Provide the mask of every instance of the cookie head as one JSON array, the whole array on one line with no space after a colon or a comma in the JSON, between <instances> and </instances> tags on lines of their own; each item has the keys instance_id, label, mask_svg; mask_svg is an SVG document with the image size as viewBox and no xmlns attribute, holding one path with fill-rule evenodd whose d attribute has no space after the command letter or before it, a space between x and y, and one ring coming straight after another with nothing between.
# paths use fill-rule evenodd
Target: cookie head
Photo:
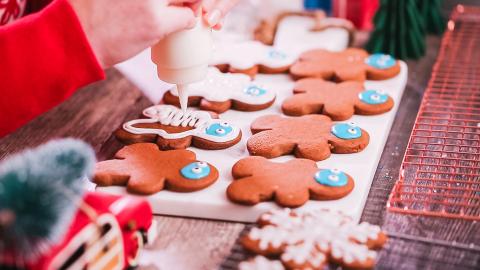
<instances>
[{"instance_id":1,"label":"cookie head","mask_svg":"<svg viewBox=\"0 0 480 270\"><path fill-rule=\"evenodd\" d=\"M195 153L187 150L179 150L161 151L156 144L150 143L139 143L126 146L116 153L114 159L97 163L93 180L98 186L125 186L129 192L136 194L149 195L154 194L165 189L178 192L191 192L205 188L214 183L218 178L218 171L214 166L206 162L197 160Z\"/></svg>"},{"instance_id":2,"label":"cookie head","mask_svg":"<svg viewBox=\"0 0 480 270\"><path fill-rule=\"evenodd\" d=\"M362 131L355 123L351 122L349 123L336 123L332 125L331 129L331 133L338 138L347 140L356 139L360 138L362 135Z\"/></svg>"}]
</instances>

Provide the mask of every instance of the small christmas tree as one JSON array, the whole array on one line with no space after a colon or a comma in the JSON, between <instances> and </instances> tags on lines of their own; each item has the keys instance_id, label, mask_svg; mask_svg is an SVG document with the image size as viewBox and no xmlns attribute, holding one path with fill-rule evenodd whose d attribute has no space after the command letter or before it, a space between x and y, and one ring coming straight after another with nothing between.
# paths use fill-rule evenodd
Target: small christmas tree
<instances>
[{"instance_id":1,"label":"small christmas tree","mask_svg":"<svg viewBox=\"0 0 480 270\"><path fill-rule=\"evenodd\" d=\"M441 13L441 9L443 1L441 0L417 0L417 6L422 17L423 22L427 32L433 34L442 34L445 28L446 22Z\"/></svg>"},{"instance_id":2,"label":"small christmas tree","mask_svg":"<svg viewBox=\"0 0 480 270\"><path fill-rule=\"evenodd\" d=\"M28 150L3 161L0 165L0 251L9 250L19 257L19 262L30 259L46 251L64 235L77 209L77 201L82 198L83 189L82 178L92 174L95 158L92 148L79 140L67 139L51 142L32 150Z\"/></svg>"},{"instance_id":3,"label":"small christmas tree","mask_svg":"<svg viewBox=\"0 0 480 270\"><path fill-rule=\"evenodd\" d=\"M369 41L366 46L367 50L372 53L386 53L401 59L414 58L418 58L424 55L425 51L425 35L424 26L416 4L416 0L382 0L374 19L375 29L372 34Z\"/></svg>"}]
</instances>

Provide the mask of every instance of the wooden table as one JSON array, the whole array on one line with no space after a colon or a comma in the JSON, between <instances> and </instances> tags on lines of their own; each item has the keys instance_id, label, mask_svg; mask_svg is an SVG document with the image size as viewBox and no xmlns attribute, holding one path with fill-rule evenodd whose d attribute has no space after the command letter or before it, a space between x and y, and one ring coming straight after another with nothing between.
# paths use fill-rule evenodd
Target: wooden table
<instances>
[{"instance_id":1,"label":"wooden table","mask_svg":"<svg viewBox=\"0 0 480 270\"><path fill-rule=\"evenodd\" d=\"M390 240L386 248L381 252L377 266L378 269L475 269L480 267L480 226L478 222L470 222L459 220L411 216L388 213L385 207L389 194L398 176L400 165L424 90L437 54L440 37L427 37L428 48L427 55L419 61L408 61L409 69L409 80L399 110L376 173L362 217L363 221L381 225L390 234ZM0 140L0 159L25 148L35 146L54 138L71 137L81 138L93 146L100 160L111 157L122 146L112 136L112 131L126 121L138 116L142 109L151 104L134 85L113 68L107 71L107 79L80 90L64 103L34 120L14 133ZM141 269L173 269L168 266L177 265L176 269L234 269L239 261L247 257L236 241L239 235L248 230L249 225L237 223L162 216L155 216L158 223L159 237L153 245L146 250L145 258L148 263ZM448 1L446 9L450 9L456 1Z\"/></svg>"}]
</instances>

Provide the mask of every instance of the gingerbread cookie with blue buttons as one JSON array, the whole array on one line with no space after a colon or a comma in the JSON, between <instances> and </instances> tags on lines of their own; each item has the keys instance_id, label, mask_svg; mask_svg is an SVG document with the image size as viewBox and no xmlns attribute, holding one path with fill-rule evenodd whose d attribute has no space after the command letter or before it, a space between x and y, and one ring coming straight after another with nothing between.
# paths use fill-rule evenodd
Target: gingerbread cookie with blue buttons
<instances>
[{"instance_id":1,"label":"gingerbread cookie with blue buttons","mask_svg":"<svg viewBox=\"0 0 480 270\"><path fill-rule=\"evenodd\" d=\"M354 187L354 182L351 176L343 172L336 169L319 169L314 161L306 159L296 159L283 163L272 162L263 157L248 157L237 162L232 169L232 175L235 180L227 187L227 195L230 200L239 204L252 205L265 201L270 201L274 200L277 204L283 207L298 207L303 205L309 200L332 200L344 197L350 193Z\"/></svg>"},{"instance_id":2,"label":"gingerbread cookie with blue buttons","mask_svg":"<svg viewBox=\"0 0 480 270\"><path fill-rule=\"evenodd\" d=\"M382 80L393 78L400 73L400 63L390 55L382 54L368 54L365 50L356 48L349 48L340 52L333 52L321 49L312 50L301 54L297 62L291 66L290 73L294 79L299 79L309 77L321 78L327 80L340 82L347 81Z\"/></svg>"},{"instance_id":3,"label":"gingerbread cookie with blue buttons","mask_svg":"<svg viewBox=\"0 0 480 270\"><path fill-rule=\"evenodd\" d=\"M253 134L247 142L247 148L251 155L262 156L268 158L274 158L279 156L292 154L299 158L304 158L316 161L327 159L332 153L343 154L360 152L369 144L369 134L364 130L353 123L333 122L329 117L322 115L307 115L299 117L284 117L277 115L268 115L256 119L251 125L251 130Z\"/></svg>"},{"instance_id":4,"label":"gingerbread cookie with blue buttons","mask_svg":"<svg viewBox=\"0 0 480 270\"><path fill-rule=\"evenodd\" d=\"M203 189L214 183L218 178L219 174L217 169L212 165L206 162L197 160L195 153L188 150L175 150L163 151L159 149L158 145L151 143L139 143L123 147L115 155L114 159L100 162L95 165L95 173L92 181L100 186L125 186L128 192L135 194L146 195L154 194L165 189L177 192L190 192Z\"/></svg>"},{"instance_id":5,"label":"gingerbread cookie with blue buttons","mask_svg":"<svg viewBox=\"0 0 480 270\"><path fill-rule=\"evenodd\" d=\"M353 114L364 115L375 115L384 113L392 109L394 105L394 101L391 97L381 90L365 88L363 82L355 81L336 83L317 78L306 78L296 82L293 90L294 95L286 99L282 105L282 110L286 115L295 116L299 116L309 114L324 114L336 121L342 121L351 118Z\"/></svg>"}]
</instances>

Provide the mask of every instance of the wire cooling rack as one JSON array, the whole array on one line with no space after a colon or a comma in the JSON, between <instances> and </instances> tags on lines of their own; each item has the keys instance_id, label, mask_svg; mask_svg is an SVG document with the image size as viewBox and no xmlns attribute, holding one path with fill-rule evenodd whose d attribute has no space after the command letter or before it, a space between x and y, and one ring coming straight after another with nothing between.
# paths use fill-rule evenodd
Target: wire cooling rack
<instances>
[{"instance_id":1,"label":"wire cooling rack","mask_svg":"<svg viewBox=\"0 0 480 270\"><path fill-rule=\"evenodd\" d=\"M389 211L413 214L480 220L480 8L460 5L453 11L443 38L438 58L433 68L432 76L424 95L403 161L400 173L400 178L395 185L387 206Z\"/></svg>"}]
</instances>

